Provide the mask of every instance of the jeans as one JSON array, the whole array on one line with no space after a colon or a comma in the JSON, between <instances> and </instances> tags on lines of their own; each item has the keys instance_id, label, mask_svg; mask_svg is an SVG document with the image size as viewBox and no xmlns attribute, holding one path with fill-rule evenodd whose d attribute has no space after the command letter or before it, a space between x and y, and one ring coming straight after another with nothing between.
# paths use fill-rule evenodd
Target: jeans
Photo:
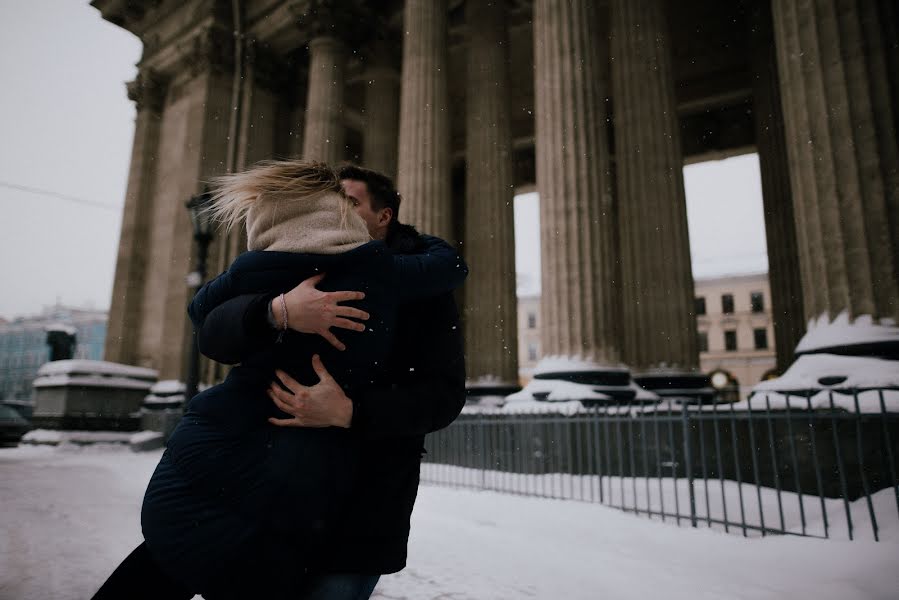
<instances>
[{"instance_id":1,"label":"jeans","mask_svg":"<svg viewBox=\"0 0 899 600\"><path fill-rule=\"evenodd\" d=\"M379 579L380 575L371 575L344 573L338 574L324 574L308 576L301 593L298 597L303 600L367 600L371 595Z\"/></svg>"}]
</instances>

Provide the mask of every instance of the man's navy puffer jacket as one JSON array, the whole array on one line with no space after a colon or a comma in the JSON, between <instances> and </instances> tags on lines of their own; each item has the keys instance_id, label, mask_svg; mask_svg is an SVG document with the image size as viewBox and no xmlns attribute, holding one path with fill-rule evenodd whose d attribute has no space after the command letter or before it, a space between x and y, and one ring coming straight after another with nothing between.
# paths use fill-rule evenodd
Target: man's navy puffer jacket
<instances>
[{"instance_id":1,"label":"man's navy puffer jacket","mask_svg":"<svg viewBox=\"0 0 899 600\"><path fill-rule=\"evenodd\" d=\"M460 286L468 270L453 248L437 238L426 237L427 252L415 255L392 255L382 242L371 242L349 252L333 255L254 251L240 255L228 270L199 291L189 310L195 323L223 302L242 294L287 292L302 281L321 272L328 274L319 286L323 291L354 290L366 292L365 299L353 304L372 314L364 332L340 331L347 350L339 352L319 336L288 331L281 342L249 355L222 383L194 396L172 437L147 489L142 512L142 526L147 545L163 568L197 592L213 591L227 584L229 576L257 547L276 548L279 536L296 558L298 548L314 546L346 505L356 466L357 441L351 431L338 428L307 429L281 428L268 424L267 417L289 417L277 409L265 393L277 366L305 385L317 383L310 357L317 352L331 374L352 398L353 390L378 382L389 351L399 303L444 293Z\"/></svg>"}]
</instances>

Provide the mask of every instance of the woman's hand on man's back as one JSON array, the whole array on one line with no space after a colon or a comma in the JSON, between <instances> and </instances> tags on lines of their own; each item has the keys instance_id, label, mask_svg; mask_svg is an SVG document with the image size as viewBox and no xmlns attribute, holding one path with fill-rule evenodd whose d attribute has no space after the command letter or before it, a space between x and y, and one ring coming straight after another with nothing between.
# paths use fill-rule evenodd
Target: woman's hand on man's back
<instances>
[{"instance_id":1,"label":"woman's hand on man's back","mask_svg":"<svg viewBox=\"0 0 899 600\"><path fill-rule=\"evenodd\" d=\"M343 302L362 300L365 296L364 292L347 291L323 292L315 287L326 277L324 273L305 280L288 292L283 295L283 303L280 295L271 301L271 312L279 328L283 328L285 316L288 328L302 333L319 334L338 350L345 350L345 346L330 330L331 326L360 332L365 330L365 325L352 319L367 320L370 315L366 312L356 308L339 304Z\"/></svg>"}]
</instances>

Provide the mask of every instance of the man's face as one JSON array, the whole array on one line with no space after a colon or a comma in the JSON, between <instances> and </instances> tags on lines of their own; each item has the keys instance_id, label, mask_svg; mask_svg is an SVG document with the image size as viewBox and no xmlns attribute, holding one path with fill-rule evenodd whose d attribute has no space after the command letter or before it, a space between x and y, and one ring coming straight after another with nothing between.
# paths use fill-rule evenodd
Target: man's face
<instances>
[{"instance_id":1,"label":"man's face","mask_svg":"<svg viewBox=\"0 0 899 600\"><path fill-rule=\"evenodd\" d=\"M340 182L346 195L351 201L356 212L364 221L372 238L378 240L386 239L387 227L392 217L392 211L388 208L373 210L370 194L366 182L349 179L345 179Z\"/></svg>"}]
</instances>

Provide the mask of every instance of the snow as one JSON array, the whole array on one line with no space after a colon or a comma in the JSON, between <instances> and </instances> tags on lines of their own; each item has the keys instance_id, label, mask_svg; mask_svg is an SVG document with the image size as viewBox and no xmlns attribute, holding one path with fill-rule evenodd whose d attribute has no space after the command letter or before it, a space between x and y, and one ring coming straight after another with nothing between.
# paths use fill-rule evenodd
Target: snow
<instances>
[{"instance_id":1,"label":"snow","mask_svg":"<svg viewBox=\"0 0 899 600\"><path fill-rule=\"evenodd\" d=\"M682 523L689 523L689 484L685 478L634 478L613 476L577 475L558 473L537 475L482 470L438 464L423 464L422 481L480 490L526 493L546 498L566 498L576 501L596 503L601 500L632 513L646 515L648 511L674 513L680 509ZM740 525L725 527L713 520L724 520L726 507L728 521L739 523L741 519L740 503L742 498L747 537L761 537L761 532L748 527L776 528L798 534L803 532L803 517L806 535L842 540L849 540L844 501L838 498L825 498L823 509L819 496L781 491L779 503L776 490L727 480L696 478L694 482L695 509L698 523L704 527L743 536ZM886 488L871 496L880 541L899 544L899 510L894 489ZM849 504L854 540L874 540L873 526L866 500L862 498ZM667 516L665 520L675 522L675 517ZM784 522L780 521L780 510L784 513ZM661 516L653 515L652 519L661 520ZM823 527L826 514L828 528Z\"/></svg>"},{"instance_id":2,"label":"snow","mask_svg":"<svg viewBox=\"0 0 899 600\"><path fill-rule=\"evenodd\" d=\"M67 324L61 323L52 323L45 326L45 331L50 332L60 331L69 335L77 335L77 328L73 326Z\"/></svg>"},{"instance_id":3,"label":"snow","mask_svg":"<svg viewBox=\"0 0 899 600\"><path fill-rule=\"evenodd\" d=\"M33 383L33 387L38 388L63 386L104 387L122 389L150 389L158 375L157 371L151 369L102 361L76 359L56 361L46 363L38 369L37 376Z\"/></svg>"},{"instance_id":4,"label":"snow","mask_svg":"<svg viewBox=\"0 0 899 600\"><path fill-rule=\"evenodd\" d=\"M899 390L870 390L857 392L858 408L856 410L856 395L824 390L814 394L809 398L812 410L831 409L841 410L852 413L857 412L871 414L878 414L882 412L899 413ZM764 410L784 410L788 407L792 409L809 410L809 399L804 395L794 395L766 392L755 392L748 399L732 404L734 411L743 411L751 409L755 411ZM882 395L883 407L880 402Z\"/></svg>"},{"instance_id":5,"label":"snow","mask_svg":"<svg viewBox=\"0 0 899 600\"><path fill-rule=\"evenodd\" d=\"M850 390L870 388L899 388L899 361L867 357L858 357L827 354L800 355L782 377L757 383L750 398L734 405L736 409L746 409L749 403L754 408L765 409L765 396L773 408L783 408L789 403L790 407L807 408L805 392L818 390L811 397L813 408L829 408L832 396L835 406L851 411L855 411L855 401ZM858 399L862 412L880 412L880 393L889 411L899 412L899 389L886 389L882 391L876 390L858 391ZM820 383L823 377L839 377L831 386ZM796 392L789 398L781 392Z\"/></svg>"},{"instance_id":6,"label":"snow","mask_svg":"<svg viewBox=\"0 0 899 600\"><path fill-rule=\"evenodd\" d=\"M523 389L506 397L505 412L520 412L575 411L584 409L579 400L612 401L612 396L596 391L596 385L576 383L562 380L544 379L532 379ZM628 386L623 386L622 389L630 389L636 393L634 400L638 402L657 401L660 396L641 387L631 380ZM544 400L537 400L534 394L547 394Z\"/></svg>"},{"instance_id":7,"label":"snow","mask_svg":"<svg viewBox=\"0 0 899 600\"><path fill-rule=\"evenodd\" d=\"M155 383L149 390L151 394L162 396L168 395L183 394L187 384L178 380L163 380Z\"/></svg>"},{"instance_id":8,"label":"snow","mask_svg":"<svg viewBox=\"0 0 899 600\"><path fill-rule=\"evenodd\" d=\"M796 348L796 353L803 353L840 346L874 343L890 343L899 344L899 327L889 319L876 324L870 315L863 315L850 322L848 312L843 311L831 322L826 314L822 314L816 319L810 319L806 333L800 341Z\"/></svg>"},{"instance_id":9,"label":"snow","mask_svg":"<svg viewBox=\"0 0 899 600\"><path fill-rule=\"evenodd\" d=\"M184 402L183 394L175 394L162 396L158 396L153 394L148 394L143 401L143 406L150 408L177 406Z\"/></svg>"},{"instance_id":10,"label":"snow","mask_svg":"<svg viewBox=\"0 0 899 600\"><path fill-rule=\"evenodd\" d=\"M78 359L47 362L38 369L38 376L73 374L95 375L123 377L156 381L159 372L152 369L103 361L98 361Z\"/></svg>"},{"instance_id":11,"label":"snow","mask_svg":"<svg viewBox=\"0 0 899 600\"><path fill-rule=\"evenodd\" d=\"M22 444L49 445L56 445L75 444L79 445L110 444L129 444L135 441L142 441L147 435L158 436L157 432L148 431L140 432L88 431L60 430L35 429L26 433L22 439Z\"/></svg>"},{"instance_id":12,"label":"snow","mask_svg":"<svg viewBox=\"0 0 899 600\"><path fill-rule=\"evenodd\" d=\"M559 380L532 379L522 390L506 397L507 403L514 404L525 401L536 402L534 394L547 394L546 400L552 402L563 402L584 399L604 401L609 401L612 397L594 390L595 386ZM544 401L543 406L547 406Z\"/></svg>"},{"instance_id":13,"label":"snow","mask_svg":"<svg viewBox=\"0 0 899 600\"><path fill-rule=\"evenodd\" d=\"M104 387L120 389L135 389L146 390L150 388L151 382L122 377L115 377L96 375L68 374L57 374L40 376L33 381L33 388L57 387L61 386Z\"/></svg>"},{"instance_id":14,"label":"snow","mask_svg":"<svg viewBox=\"0 0 899 600\"><path fill-rule=\"evenodd\" d=\"M693 600L702 598L776 599L789 597L825 600L894 598L899 582L899 549L892 529L885 530L891 542L869 542L864 521L859 521L860 540L852 542L780 536L748 539L707 528L693 529L629 514L596 504L428 486L421 488L413 518L408 568L398 574L382 577L372 598L409 599L501 600L526 598L587 600L596 598ZM139 518L141 496L162 451L135 454L124 448L63 446L0 449L0 540L0 598L66 600L89 597L115 567L141 540Z\"/></svg>"}]
</instances>

